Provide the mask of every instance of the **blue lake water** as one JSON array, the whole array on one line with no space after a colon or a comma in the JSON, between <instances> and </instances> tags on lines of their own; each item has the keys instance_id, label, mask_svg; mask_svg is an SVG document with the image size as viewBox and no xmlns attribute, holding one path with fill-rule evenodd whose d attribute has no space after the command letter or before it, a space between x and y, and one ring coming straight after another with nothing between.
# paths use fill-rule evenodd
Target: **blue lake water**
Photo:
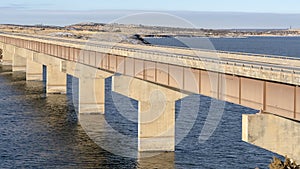
<instances>
[{"instance_id":1,"label":"blue lake water","mask_svg":"<svg viewBox=\"0 0 300 169\"><path fill-rule=\"evenodd\" d=\"M190 103L190 106L181 107L180 100L176 104L176 112L187 113L193 109L199 108L198 114L194 125L186 137L177 145L175 153L164 153L158 156L139 160L132 158L128 158L115 155L101 148L90 139L78 122L76 112L73 105L71 85L72 81L68 77L68 91L67 95L45 95L45 88L43 82L26 82L24 73L11 73L9 67L4 66L0 66L0 168L178 168L182 169L189 168L253 168L257 167L266 169L273 156L283 157L268 151L241 141L242 113L255 113L258 111L230 103L226 103L221 120L212 136L204 143L199 142L199 134L203 127L210 108L211 99L205 96L193 95L184 98L185 102ZM114 104L112 97L113 97L121 102L124 97L111 91L111 79L106 79L106 110L105 119L114 129L126 135L137 137L137 124L123 117ZM253 41L251 37L248 45L244 44L245 39L222 39L214 39L214 45L224 43L223 48L217 47L222 50L239 48L236 46L241 45L250 48L247 52L255 51L256 45L260 43L265 44L259 37L257 42L252 47ZM137 102L132 101L133 107L130 111L137 119ZM183 124L182 125L176 125L176 133L186 129ZM193 102L200 98L199 107L195 107ZM299 51L295 46L294 51L290 54L296 56ZM231 40L236 42L231 42L232 46L226 43ZM275 46L274 50L268 49L272 51L280 50ZM280 43L285 44L285 39L282 39ZM297 38L295 44L299 44L299 38ZM274 43L281 45L275 39ZM292 44L292 39L288 41ZM279 52L284 54L283 50ZM189 119L185 122L188 123Z\"/></svg>"},{"instance_id":2,"label":"blue lake water","mask_svg":"<svg viewBox=\"0 0 300 169\"><path fill-rule=\"evenodd\" d=\"M205 49L219 50L224 51L241 52L259 54L276 55L294 57L300 57L300 37L258 37L236 38L203 38L195 37L191 38L187 37L180 37L176 38L146 38L147 41L153 44L161 45L174 46L187 47Z\"/></svg>"}]
</instances>

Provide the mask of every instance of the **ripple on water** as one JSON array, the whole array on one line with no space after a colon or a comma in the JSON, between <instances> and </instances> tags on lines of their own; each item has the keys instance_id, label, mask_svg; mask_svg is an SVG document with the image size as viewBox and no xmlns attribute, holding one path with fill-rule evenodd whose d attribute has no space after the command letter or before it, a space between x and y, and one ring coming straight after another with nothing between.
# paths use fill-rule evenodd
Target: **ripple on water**
<instances>
[{"instance_id":1,"label":"ripple on water","mask_svg":"<svg viewBox=\"0 0 300 169\"><path fill-rule=\"evenodd\" d=\"M198 137L208 113L209 108L210 98L201 95L199 109L198 116L194 125L188 134L176 147L176 153L164 153L158 156L138 160L117 156L110 153L96 145L85 133L76 118L76 113L72 105L72 99L70 95L66 96L62 95L51 95L45 96L43 83L29 83L24 80L24 75L20 74L8 74L0 72L0 168L252 168L259 167L266 168L271 159L275 154L257 147L248 144L241 141L241 113L254 113L256 111L233 104L227 103L221 121L218 125L214 133L205 143L198 143ZM137 124L124 118L117 110L112 101L112 96L110 84L111 79L106 80L106 114L105 118L110 125L116 130L123 134L133 137L137 137ZM137 102L133 101L134 106L127 110L137 119ZM185 129L184 125L176 124L176 130L177 134ZM200 97L200 96L195 95L184 98L188 101L192 101L194 97ZM194 108L192 104L183 111L189 111ZM122 101L123 96L113 93L114 97L118 97ZM181 123L184 124L189 123L191 119L187 119ZM176 103L176 110L180 109L180 104ZM98 137L105 137L104 133Z\"/></svg>"}]
</instances>

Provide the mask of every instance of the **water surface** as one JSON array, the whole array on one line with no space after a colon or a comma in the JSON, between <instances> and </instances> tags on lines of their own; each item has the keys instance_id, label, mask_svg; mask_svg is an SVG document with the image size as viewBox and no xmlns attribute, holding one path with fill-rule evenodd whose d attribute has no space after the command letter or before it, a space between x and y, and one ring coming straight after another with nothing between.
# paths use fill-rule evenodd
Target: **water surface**
<instances>
[{"instance_id":1,"label":"water surface","mask_svg":"<svg viewBox=\"0 0 300 169\"><path fill-rule=\"evenodd\" d=\"M177 145L175 153L165 153L151 158L139 159L127 158L115 155L103 149L93 142L86 134L78 122L76 113L72 102L71 81L68 77L68 95L45 95L45 88L43 82L26 82L24 73L11 73L8 67L0 66L0 168L256 168L254 167L266 168L272 158L275 154L268 151L241 141L241 121L242 113L254 113L257 111L248 108L228 103L227 102L221 121L213 135L205 143L199 143L198 137L207 116L211 99L207 97L196 95L189 96L184 100L192 105L180 108L180 100L176 105L176 111L187 112L194 108L193 101L200 97L200 102L198 115L195 123L192 129L186 137ZM137 124L125 118L120 114L112 101L112 96L121 101L125 97L118 94L111 92L111 79L106 79L106 114L104 118L113 128L121 133L137 138ZM137 118L137 102L132 101L134 108L129 110L131 114ZM176 124L176 133L185 130L184 125ZM189 119L185 122L188 123Z\"/></svg>"},{"instance_id":2,"label":"water surface","mask_svg":"<svg viewBox=\"0 0 300 169\"><path fill-rule=\"evenodd\" d=\"M156 45L185 47L205 49L226 51L239 52L252 53L257 54L276 55L283 56L296 57L300 57L300 37L257 37L235 38L204 38L192 37L194 38L186 37L179 37L175 38L146 38L147 41L151 43Z\"/></svg>"}]
</instances>

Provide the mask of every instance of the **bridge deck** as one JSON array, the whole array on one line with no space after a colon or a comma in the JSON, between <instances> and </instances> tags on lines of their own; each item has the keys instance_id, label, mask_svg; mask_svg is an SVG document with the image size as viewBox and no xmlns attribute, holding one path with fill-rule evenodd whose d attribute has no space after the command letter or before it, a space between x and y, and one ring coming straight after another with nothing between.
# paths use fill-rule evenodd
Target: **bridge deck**
<instances>
[{"instance_id":1,"label":"bridge deck","mask_svg":"<svg viewBox=\"0 0 300 169\"><path fill-rule=\"evenodd\" d=\"M7 33L0 33L0 35L4 35L28 40L39 41L52 44L60 44L66 46L73 47L77 47L81 49L88 49L89 47L106 48L110 48L115 50L119 49L120 50L132 51L141 53L145 53L166 56L171 57L175 57L191 59L195 60L199 59L202 61L220 61L225 62L229 64L242 64L245 66L251 65L254 66L259 66L268 69L268 68L279 69L282 71L290 71L291 69L297 72L300 71L300 58L281 56L271 55L257 54L236 52L232 52L212 50L198 49L190 48L174 47L145 45L116 43L110 42L98 42L95 38L90 40L72 39L62 38L50 36L34 35L30 35Z\"/></svg>"},{"instance_id":2,"label":"bridge deck","mask_svg":"<svg viewBox=\"0 0 300 169\"><path fill-rule=\"evenodd\" d=\"M218 51L214 51L156 46L124 44L120 43L102 42L78 40L72 40L45 36L25 35L8 34L2 33L0 36L0 42L23 48L39 53L43 53L64 60L72 61L108 71L124 74L169 87L180 90L197 93L239 104L253 108L259 109L296 120L300 120L300 104L296 100L300 100L300 89L296 86L300 86L300 59L277 56L269 56L239 53L233 53ZM190 83L196 83L196 87Z\"/></svg>"}]
</instances>

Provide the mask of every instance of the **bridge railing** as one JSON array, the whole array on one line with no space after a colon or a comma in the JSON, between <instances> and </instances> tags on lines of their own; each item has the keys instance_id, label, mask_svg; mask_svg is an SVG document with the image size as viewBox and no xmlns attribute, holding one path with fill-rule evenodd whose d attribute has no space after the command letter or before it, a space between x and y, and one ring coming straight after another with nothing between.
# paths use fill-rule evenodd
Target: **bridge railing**
<instances>
[{"instance_id":1,"label":"bridge railing","mask_svg":"<svg viewBox=\"0 0 300 169\"><path fill-rule=\"evenodd\" d=\"M78 59L82 51L87 51L87 53L83 54L83 57L90 57L88 52L95 52L93 49L96 49L96 51L101 53L108 54L108 53L130 57L137 59L142 59L150 61L161 61L168 64L175 64L180 66L187 67L203 69L203 67L192 67L196 65L188 63L191 62L203 62L203 64L212 64L215 66L209 71L218 71L224 73L239 73L236 71L224 72L226 66L229 66L241 69L246 68L252 71L267 71L271 72L284 73L284 77L288 75L292 77L296 75L300 75L300 68L294 67L288 67L280 65L274 65L270 66L260 62L244 63L233 61L225 61L219 58L206 57L204 56L200 57L196 57L191 55L187 55L175 54L164 52L158 52L146 50L132 48L128 48L120 46L114 45L116 46L102 44L92 43L88 43L78 42L85 49L59 45L51 43L44 42L40 42L39 39L35 40L21 40L17 38L4 36L0 36L0 41L12 44L20 47L24 47L38 52L44 52L51 55L65 59L74 61L85 62ZM299 85L300 81L292 79L288 81L290 83ZM209 66L205 67L209 69ZM71 51L73 52L71 55Z\"/></svg>"},{"instance_id":2,"label":"bridge railing","mask_svg":"<svg viewBox=\"0 0 300 169\"><path fill-rule=\"evenodd\" d=\"M291 68L293 67L284 68L280 65L267 66L262 63L259 63L259 62L252 64L254 63L248 64L250 63L242 63L231 61L224 61L220 58L202 57L197 57L189 55L185 55L173 54L158 52L150 52L143 50L135 49L131 49L120 47L115 47L101 46L102 47L111 49L116 50L126 51L131 52L135 52L139 54L145 54L150 55L148 54L162 56L173 58L176 58L192 60L208 62L223 64L236 66L247 67L255 68L281 72L300 73L300 68ZM280 56L277 58L281 58ZM99 47L101 47L100 46L96 46ZM300 60L300 59L296 59L299 60Z\"/></svg>"},{"instance_id":3,"label":"bridge railing","mask_svg":"<svg viewBox=\"0 0 300 169\"><path fill-rule=\"evenodd\" d=\"M244 52L224 51L220 50L204 49L195 48L187 47L171 46L155 45L151 45L150 43L150 46L168 48L174 49L191 50L197 52L208 52L224 54L241 55L248 56L252 56L264 58L272 58L290 60L295 60L300 61L300 55L298 59L298 57L284 56L267 54L263 54L251 53ZM59 38L60 39L53 37L48 37L40 36L37 38L45 40L52 40L56 41L58 40L63 42L79 44L84 45L89 44L89 45L101 47L106 48L116 47L118 45L114 43L112 44L114 45L107 45L101 44L97 41L91 40L87 42L86 42L79 40L75 40ZM23 34L14 33L0 32L0 34L6 35L4 34L13 35L24 36L32 38L36 38L36 36ZM121 48L125 48L123 47L118 47ZM133 49L135 48L130 48ZM193 56L196 57L198 56Z\"/></svg>"}]
</instances>

